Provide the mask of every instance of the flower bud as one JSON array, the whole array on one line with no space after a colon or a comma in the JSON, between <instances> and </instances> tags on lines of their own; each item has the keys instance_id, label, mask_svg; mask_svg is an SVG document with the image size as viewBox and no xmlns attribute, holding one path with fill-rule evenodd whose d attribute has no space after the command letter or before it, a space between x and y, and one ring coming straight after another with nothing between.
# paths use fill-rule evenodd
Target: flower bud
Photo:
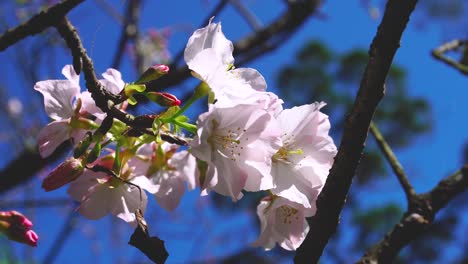
<instances>
[{"instance_id":1,"label":"flower bud","mask_svg":"<svg viewBox=\"0 0 468 264\"><path fill-rule=\"evenodd\" d=\"M181 103L179 99L175 96L169 93L163 92L147 92L146 95L148 99L164 107L179 106Z\"/></svg>"},{"instance_id":2,"label":"flower bud","mask_svg":"<svg viewBox=\"0 0 468 264\"><path fill-rule=\"evenodd\" d=\"M37 242L39 238L37 234L32 230L31 231L32 223L30 220L20 213L16 211L9 211L5 212L0 212L0 232L6 235L9 239L32 246L37 246Z\"/></svg>"},{"instance_id":3,"label":"flower bud","mask_svg":"<svg viewBox=\"0 0 468 264\"><path fill-rule=\"evenodd\" d=\"M148 68L139 78L135 83L136 84L142 84L151 81L155 80L168 73L170 68L166 65L161 64L157 64Z\"/></svg>"},{"instance_id":4,"label":"flower bud","mask_svg":"<svg viewBox=\"0 0 468 264\"><path fill-rule=\"evenodd\" d=\"M84 167L81 159L69 158L53 170L44 180L42 184L42 188L46 191L51 191L57 189L66 184L74 180L83 174L84 170Z\"/></svg>"}]
</instances>

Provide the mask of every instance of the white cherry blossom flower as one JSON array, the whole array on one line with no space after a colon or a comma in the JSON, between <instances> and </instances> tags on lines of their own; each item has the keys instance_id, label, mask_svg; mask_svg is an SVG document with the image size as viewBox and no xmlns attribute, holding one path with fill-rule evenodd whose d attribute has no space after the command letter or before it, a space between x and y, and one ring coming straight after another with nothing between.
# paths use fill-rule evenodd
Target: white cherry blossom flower
<instances>
[{"instance_id":1,"label":"white cherry blossom flower","mask_svg":"<svg viewBox=\"0 0 468 264\"><path fill-rule=\"evenodd\" d=\"M277 117L277 119L282 131L281 136L283 145L273 157L272 172L271 172L277 186L270 191L274 194L280 196L302 205L307 208L313 207L317 197L325 181L329 171L333 163L333 159L336 154L336 148L331 137L328 134L330 128L329 117L319 111L326 104L322 103L315 103L308 105L304 105L290 109L283 110Z\"/></svg>"},{"instance_id":2,"label":"white cherry blossom flower","mask_svg":"<svg viewBox=\"0 0 468 264\"><path fill-rule=\"evenodd\" d=\"M219 101L224 101L223 105L227 104L231 106L234 104L229 104L229 100L238 99L245 99L251 94L257 91L265 91L267 86L264 78L256 69L246 68L233 69L234 59L232 55L233 51L233 46L232 42L228 40L222 32L220 23L211 23L211 19L209 23L206 27L196 30L189 39L184 54L185 61L196 77L208 84L215 95L215 98Z\"/></svg>"},{"instance_id":3,"label":"white cherry blossom flower","mask_svg":"<svg viewBox=\"0 0 468 264\"><path fill-rule=\"evenodd\" d=\"M269 189L274 186L270 173L271 167L271 157L279 148L279 132L275 127L270 125L273 120L272 116L258 105L250 104L241 104L231 107L223 108L211 107L210 111L201 115L197 121L198 131L190 144L192 155L208 163L208 168L205 183L217 183L212 189L217 192L230 197L235 201L242 197L241 191L245 188L249 191L256 191ZM205 184L202 189L211 188Z\"/></svg>"},{"instance_id":4,"label":"white cherry blossom flower","mask_svg":"<svg viewBox=\"0 0 468 264\"><path fill-rule=\"evenodd\" d=\"M290 251L295 250L299 247L305 238L309 230L309 226L305 217L309 217L315 214L315 207L306 209L302 205L290 201L284 198L275 196L276 197L265 197L260 203L257 208L257 214L260 220L261 228L259 237L252 245L256 247L263 247L267 250L274 248L276 243L277 243L283 248Z\"/></svg>"}]
</instances>

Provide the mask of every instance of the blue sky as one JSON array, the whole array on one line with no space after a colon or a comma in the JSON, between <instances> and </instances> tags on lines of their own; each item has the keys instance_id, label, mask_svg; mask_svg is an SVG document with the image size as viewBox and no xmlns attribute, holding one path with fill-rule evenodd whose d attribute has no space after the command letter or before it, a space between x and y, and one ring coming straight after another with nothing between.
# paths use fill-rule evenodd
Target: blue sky
<instances>
[{"instance_id":1,"label":"blue sky","mask_svg":"<svg viewBox=\"0 0 468 264\"><path fill-rule=\"evenodd\" d=\"M424 29L417 28L412 21L405 32L394 61L407 69L409 95L427 98L432 108L433 130L413 141L410 146L396 152L418 192L428 191L440 179L461 167L461 150L468 137L468 124L465 117L468 112L466 78L455 70L433 59L429 52L447 39L443 26L428 20ZM250 228L256 217L245 217L247 213L222 215L212 209L207 198L199 198L195 191L184 197L183 204L174 214L163 213L161 208L152 209L147 217L157 222L158 227L154 228L168 244L168 249L186 253L171 257L169 263L183 263L197 255L222 254L234 251L244 245L237 243L228 243L230 239L210 241L210 237L225 237L226 227L235 222L241 230L234 239L245 241L245 246L257 238ZM296 52L305 42L315 39L321 40L331 49L337 52L344 52L356 48L368 48L375 34L380 19L373 19L365 8L357 1L326 1L322 7L319 15L310 19L296 35L279 49L246 66L255 68L265 76L271 91L277 91L276 74L281 66L292 63ZM113 252L124 252L125 259L130 259L140 253L130 249L126 243L132 230L120 223L118 231L110 228L111 217L96 221L79 220L74 234L64 246L63 253L58 256L57 263L73 262L77 259L103 262L116 261ZM170 51L174 53L184 46L192 31L198 27L216 1L194 1L181 9L181 1L146 1L142 17L142 32L151 27L174 27L174 35L169 39ZM93 58L98 74L110 66L120 31L113 20L95 7L94 1L88 1L71 13L70 18L76 23L89 55ZM31 253L41 260L48 251L71 205L67 208L52 208L31 210L35 213L36 229L41 237L40 246ZM369 195L365 206L376 206L389 200L404 204L403 191L395 191L382 196L380 192L389 189L398 190L398 183L394 177L389 177L385 180L377 182L364 194ZM231 40L237 40L250 30L248 26L232 8L228 7L214 20L222 22L224 34ZM283 9L282 1L267 1L245 1L265 25ZM34 180L26 190L14 191L4 199L15 199L30 191L40 198L65 197L65 189L45 194L39 187L40 180ZM62 65L71 61L68 53L60 50L57 57L57 67L55 75L51 76L44 69L42 78L61 79L60 72ZM124 60L121 68L124 80L132 81L135 77L128 60ZM187 241L185 235L195 227L198 231L199 236ZM18 77L12 78L3 72L0 76L13 86ZM103 253L98 259L86 251L91 249ZM126 1L116 1L115 9L122 10ZM12 54L2 53L0 59L10 61ZM11 93L25 100L19 88ZM12 66L4 66L11 72ZM153 201L149 206L157 207ZM38 95L35 102L42 100ZM17 252L24 252L21 246ZM340 139L335 138L337 146ZM303 88L297 87L298 93ZM165 219L162 224L158 219Z\"/></svg>"}]
</instances>

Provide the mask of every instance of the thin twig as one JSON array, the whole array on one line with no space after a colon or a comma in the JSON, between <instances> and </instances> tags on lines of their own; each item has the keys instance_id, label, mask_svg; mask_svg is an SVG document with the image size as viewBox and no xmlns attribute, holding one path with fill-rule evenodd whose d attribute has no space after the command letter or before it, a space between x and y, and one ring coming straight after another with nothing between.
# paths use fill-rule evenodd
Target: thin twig
<instances>
[{"instance_id":1,"label":"thin twig","mask_svg":"<svg viewBox=\"0 0 468 264\"><path fill-rule=\"evenodd\" d=\"M115 9L113 5L109 4L107 1L103 0L95 0L95 3L100 6L102 10L103 10L118 23L121 25L124 24L124 17Z\"/></svg>"},{"instance_id":2,"label":"thin twig","mask_svg":"<svg viewBox=\"0 0 468 264\"><path fill-rule=\"evenodd\" d=\"M468 66L467 66L456 61L444 55L445 52L457 49L461 47L467 47L467 43L466 41L458 40L452 40L452 41L445 43L439 47L433 50L432 53L433 57L447 64L448 65L453 67L460 71L463 75L468 75Z\"/></svg>"},{"instance_id":3,"label":"thin twig","mask_svg":"<svg viewBox=\"0 0 468 264\"><path fill-rule=\"evenodd\" d=\"M140 74L142 71L141 67L142 61L142 56L138 50L137 43L139 38L138 25L140 9L140 0L130 0L127 5L124 23L123 22L120 39L118 42L117 49L114 54L114 58L112 63L112 67L118 69L120 65L126 46L129 41L133 41L135 46L137 70Z\"/></svg>"},{"instance_id":4,"label":"thin twig","mask_svg":"<svg viewBox=\"0 0 468 264\"><path fill-rule=\"evenodd\" d=\"M79 4L85 0L67 0L61 2L38 14L34 16L23 24L13 29L7 30L4 34L0 36L0 52L19 41L29 36L35 35L56 24L70 11Z\"/></svg>"},{"instance_id":5,"label":"thin twig","mask_svg":"<svg viewBox=\"0 0 468 264\"><path fill-rule=\"evenodd\" d=\"M42 263L47 264L53 263L56 258L62 251L62 249L70 236L76 228L78 220L78 213L72 208L63 224L63 225L61 230L54 241Z\"/></svg>"},{"instance_id":6,"label":"thin twig","mask_svg":"<svg viewBox=\"0 0 468 264\"><path fill-rule=\"evenodd\" d=\"M371 122L370 127L371 132L374 136L377 142L379 147L385 156L393 170L399 181L405 193L408 203L410 202L412 198L416 196L416 192L409 181L407 176L402 166L395 155L390 147L385 140L383 136L380 132L377 126L374 122Z\"/></svg>"},{"instance_id":7,"label":"thin twig","mask_svg":"<svg viewBox=\"0 0 468 264\"><path fill-rule=\"evenodd\" d=\"M254 31L261 30L262 26L261 22L256 18L255 14L250 11L244 4L242 1L238 0L230 0L230 3L235 7L238 12L246 21Z\"/></svg>"},{"instance_id":8,"label":"thin twig","mask_svg":"<svg viewBox=\"0 0 468 264\"><path fill-rule=\"evenodd\" d=\"M4 201L0 202L0 208L12 208L16 209L29 208L39 208L48 207L63 206L71 203L71 200L68 198L56 198L52 199L36 199L22 200L8 201Z\"/></svg>"},{"instance_id":9,"label":"thin twig","mask_svg":"<svg viewBox=\"0 0 468 264\"><path fill-rule=\"evenodd\" d=\"M316 202L317 212L314 216L308 219L310 229L304 241L297 251L295 258L295 263L317 263L330 238L336 231L344 204L363 151L366 138L372 118L378 104L383 97L385 88L384 83L396 52L399 47L401 37L411 14L415 7L417 0L402 1L398 0L389 0L381 23L374 38L369 51L369 60L361 82L360 87L351 112L346 119L341 144L323 189Z\"/></svg>"}]
</instances>

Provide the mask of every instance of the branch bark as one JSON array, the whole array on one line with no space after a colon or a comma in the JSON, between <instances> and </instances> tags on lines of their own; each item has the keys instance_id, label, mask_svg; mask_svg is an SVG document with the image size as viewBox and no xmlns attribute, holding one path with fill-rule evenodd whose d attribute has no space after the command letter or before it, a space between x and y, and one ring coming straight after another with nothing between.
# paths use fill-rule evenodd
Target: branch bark
<instances>
[{"instance_id":1,"label":"branch bark","mask_svg":"<svg viewBox=\"0 0 468 264\"><path fill-rule=\"evenodd\" d=\"M422 234L433 222L437 213L454 197L468 188L468 165L466 165L457 172L439 182L437 186L433 188L430 192L418 195L413 201L399 223L387 234L383 240L379 242L366 252L364 256L357 263L365 264L376 263L392 263L402 248Z\"/></svg>"},{"instance_id":2,"label":"branch bark","mask_svg":"<svg viewBox=\"0 0 468 264\"><path fill-rule=\"evenodd\" d=\"M27 182L32 179L34 175L35 175L47 164L53 163L63 157L63 156L70 148L70 144L67 140L67 142L63 144L50 156L46 159L41 158L38 152L26 149L14 160L9 163L0 173L0 194L12 189L19 185Z\"/></svg>"},{"instance_id":3,"label":"branch bark","mask_svg":"<svg viewBox=\"0 0 468 264\"><path fill-rule=\"evenodd\" d=\"M79 4L85 0L67 0L59 3L53 6L46 10L41 12L33 17L23 24L13 29L7 30L4 34L0 36L0 52L8 48L8 47L25 38L39 33L43 31L49 27L53 26L59 22L66 14Z\"/></svg>"},{"instance_id":4,"label":"branch bark","mask_svg":"<svg viewBox=\"0 0 468 264\"><path fill-rule=\"evenodd\" d=\"M418 0L403 1L399 0L389 0L381 23L370 47L369 54L369 60L365 70L355 102L350 114L346 118L341 144L325 185L317 201L317 211L316 215L308 219L310 230L303 243L297 251L295 258L295 263L317 263L330 238L335 232L339 221L339 217L344 204L357 167L361 158L370 124L376 108L384 94L384 84L394 56L400 44L401 37Z\"/></svg>"}]
</instances>

